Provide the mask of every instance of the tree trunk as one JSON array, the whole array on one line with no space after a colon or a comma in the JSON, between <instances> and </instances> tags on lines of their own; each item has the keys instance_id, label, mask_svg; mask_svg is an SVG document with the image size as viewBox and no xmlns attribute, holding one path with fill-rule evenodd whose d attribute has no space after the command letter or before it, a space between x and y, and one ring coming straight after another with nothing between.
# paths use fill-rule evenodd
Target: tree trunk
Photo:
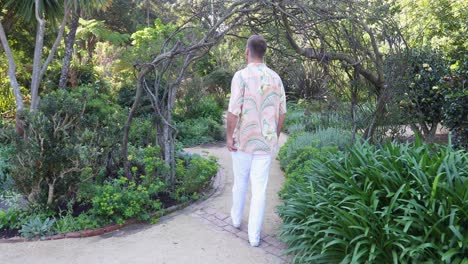
<instances>
[{"instance_id":1,"label":"tree trunk","mask_svg":"<svg viewBox=\"0 0 468 264\"><path fill-rule=\"evenodd\" d=\"M48 192L47 205L51 205L53 201L54 191L55 185L54 187L55 181L55 179L52 183L48 183Z\"/></svg>"},{"instance_id":2,"label":"tree trunk","mask_svg":"<svg viewBox=\"0 0 468 264\"><path fill-rule=\"evenodd\" d=\"M134 102L129 112L124 128L123 136L122 151L122 156L125 176L130 180L133 180L133 176L132 176L128 160L128 139L130 127L135 113L139 105L141 99L142 93L143 78L147 74L148 70L140 72L138 77L136 93Z\"/></svg>"},{"instance_id":3,"label":"tree trunk","mask_svg":"<svg viewBox=\"0 0 468 264\"><path fill-rule=\"evenodd\" d=\"M358 85L359 73L356 71L354 71L354 82L351 87L351 110L353 126L352 133L352 142L354 143L356 139L357 129L357 115L356 111L358 98Z\"/></svg>"},{"instance_id":4,"label":"tree trunk","mask_svg":"<svg viewBox=\"0 0 468 264\"><path fill-rule=\"evenodd\" d=\"M31 84L31 104L30 109L35 112L37 110L39 102L39 88L41 80L40 79L40 72L41 72L44 37L45 33L45 21L39 17L38 11L36 9L36 16L38 24L37 27L35 48L34 52L32 77ZM36 6L38 6L38 0L36 0Z\"/></svg>"},{"instance_id":5,"label":"tree trunk","mask_svg":"<svg viewBox=\"0 0 468 264\"><path fill-rule=\"evenodd\" d=\"M367 140L371 140L375 132L377 126L379 121L380 122L383 118L385 113L385 107L387 99L385 88L380 88L381 93L380 94L377 101L376 109L373 114L371 121L366 129L364 133L363 138Z\"/></svg>"},{"instance_id":6,"label":"tree trunk","mask_svg":"<svg viewBox=\"0 0 468 264\"><path fill-rule=\"evenodd\" d=\"M23 125L19 117L24 108L23 97L16 76L16 67L12 53L8 43L4 29L2 23L0 23L0 38L3 48L4 49L8 59L9 68L8 69L8 75L13 91L15 97L16 105L16 116L15 121L17 134L22 136L24 133Z\"/></svg>"},{"instance_id":7,"label":"tree trunk","mask_svg":"<svg viewBox=\"0 0 468 264\"><path fill-rule=\"evenodd\" d=\"M68 33L65 45L65 54L63 59L60 79L59 84L59 89L66 89L68 77L68 74L73 53L76 36L76 32L79 25L80 11L79 3L77 9L74 11L72 19L69 27L70 29L69 33Z\"/></svg>"}]
</instances>

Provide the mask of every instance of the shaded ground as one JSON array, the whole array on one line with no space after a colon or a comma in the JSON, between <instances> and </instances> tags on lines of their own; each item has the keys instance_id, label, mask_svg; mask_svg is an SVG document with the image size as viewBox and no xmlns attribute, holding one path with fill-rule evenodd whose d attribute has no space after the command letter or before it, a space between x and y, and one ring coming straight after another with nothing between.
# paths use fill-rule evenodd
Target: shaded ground
<instances>
[{"instance_id":1,"label":"shaded ground","mask_svg":"<svg viewBox=\"0 0 468 264\"><path fill-rule=\"evenodd\" d=\"M10 244L0 243L0 263L140 263L243 263L283 263L287 262L281 255L282 245L276 240L275 236L281 223L280 219L275 212L275 208L279 203L277 194L283 183L283 175L279 168L278 161L274 160L270 175L267 193L267 206L265 214L263 236L265 240L260 248L252 248L246 240L245 223L241 231L232 229L227 218L231 206L232 170L230 154L223 144L189 149L190 152L216 156L225 172L220 187L215 195L206 201L194 205L161 219L160 223L155 225L134 225L115 232L96 237ZM244 213L244 221L247 222L248 208L248 203ZM286 137L281 137L283 144Z\"/></svg>"}]
</instances>

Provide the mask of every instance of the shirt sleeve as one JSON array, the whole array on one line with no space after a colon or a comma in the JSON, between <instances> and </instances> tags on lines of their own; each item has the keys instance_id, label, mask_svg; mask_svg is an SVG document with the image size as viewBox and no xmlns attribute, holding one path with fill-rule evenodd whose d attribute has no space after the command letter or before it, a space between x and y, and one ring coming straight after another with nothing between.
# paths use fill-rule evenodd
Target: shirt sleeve
<instances>
[{"instance_id":1,"label":"shirt sleeve","mask_svg":"<svg viewBox=\"0 0 468 264\"><path fill-rule=\"evenodd\" d=\"M242 110L244 93L243 89L244 89L239 72L236 72L234 76L233 77L231 84L231 94L228 109L229 112L236 116L239 116Z\"/></svg>"},{"instance_id":2,"label":"shirt sleeve","mask_svg":"<svg viewBox=\"0 0 468 264\"><path fill-rule=\"evenodd\" d=\"M279 82L281 93L280 99L279 112L281 114L286 114L287 110L286 105L286 98L285 91L282 80L280 79L279 78Z\"/></svg>"}]
</instances>

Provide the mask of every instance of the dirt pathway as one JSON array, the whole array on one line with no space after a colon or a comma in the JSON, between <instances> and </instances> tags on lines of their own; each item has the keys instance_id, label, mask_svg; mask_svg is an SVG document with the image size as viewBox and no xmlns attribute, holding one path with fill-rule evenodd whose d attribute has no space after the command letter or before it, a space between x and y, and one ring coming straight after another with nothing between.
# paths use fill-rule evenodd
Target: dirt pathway
<instances>
[{"instance_id":1,"label":"dirt pathway","mask_svg":"<svg viewBox=\"0 0 468 264\"><path fill-rule=\"evenodd\" d=\"M224 173L220 178L221 184L215 195L205 201L188 207L165 217L157 225L132 225L121 230L100 236L87 238L8 244L0 242L0 263L50 263L156 263L160 264L199 263L207 264L214 263L252 264L269 263L287 263L287 259L281 256L284 246L277 241L276 237L281 221L274 211L279 202L277 194L283 183L283 176L279 168L278 161L274 160L270 175L267 193L267 205L262 235L263 239L260 248L252 248L247 241L246 224L248 212L248 202L244 214L244 224L240 231L231 226L228 216L231 204L231 192L233 180L230 154L223 145L193 148L186 151L205 155L212 155L218 157ZM283 135L280 142L284 143L285 139Z\"/></svg>"}]
</instances>

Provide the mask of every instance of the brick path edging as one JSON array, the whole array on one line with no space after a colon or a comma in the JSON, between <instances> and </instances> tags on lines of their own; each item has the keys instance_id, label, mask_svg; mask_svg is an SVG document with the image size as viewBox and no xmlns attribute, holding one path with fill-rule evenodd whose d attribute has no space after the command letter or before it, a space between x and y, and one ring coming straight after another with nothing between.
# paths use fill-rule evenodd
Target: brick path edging
<instances>
[{"instance_id":1,"label":"brick path edging","mask_svg":"<svg viewBox=\"0 0 468 264\"><path fill-rule=\"evenodd\" d=\"M209 207L205 207L194 210L191 214L192 217L199 218L206 224L210 226L214 229L229 234L242 240L246 243L249 243L247 229L247 224L243 223L240 228L236 228L232 225L230 216L226 214ZM261 242L259 246L260 249L265 251L268 254L275 256L283 261L283 263L290 263L291 261L290 256L285 255L284 251L287 248L285 244L278 240L277 236L273 234L264 234L261 238Z\"/></svg>"},{"instance_id":2,"label":"brick path edging","mask_svg":"<svg viewBox=\"0 0 468 264\"><path fill-rule=\"evenodd\" d=\"M65 239L72 238L82 238L102 235L111 232L118 230L126 226L134 224L141 223L142 221L135 219L130 219L121 224L113 224L99 228L95 229L89 229L61 234L45 236L43 240L39 239L28 240L24 238L19 237L15 237L6 239L0 239L0 244L5 243L14 243L53 240ZM215 194L224 182L224 173L221 167L215 176L212 180L210 188L204 193L201 195L200 199L196 200L190 200L186 202L180 204L174 205L161 211L156 212L151 214L151 217L157 216L160 217L165 216L180 210L189 206L195 203L202 202L206 200Z\"/></svg>"}]
</instances>

